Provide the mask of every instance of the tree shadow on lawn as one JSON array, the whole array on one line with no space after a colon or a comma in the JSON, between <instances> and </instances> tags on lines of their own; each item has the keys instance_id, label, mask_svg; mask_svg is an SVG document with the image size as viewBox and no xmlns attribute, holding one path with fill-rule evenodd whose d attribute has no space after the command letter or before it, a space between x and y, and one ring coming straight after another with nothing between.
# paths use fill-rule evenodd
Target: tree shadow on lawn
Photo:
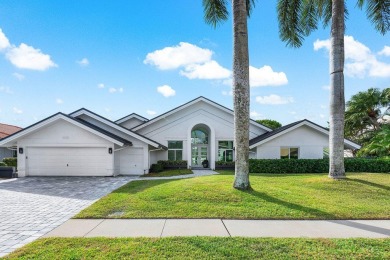
<instances>
[{"instance_id":1,"label":"tree shadow on lawn","mask_svg":"<svg viewBox=\"0 0 390 260\"><path fill-rule=\"evenodd\" d=\"M253 190L247 191L242 191L248 194L256 197L262 200L266 201L270 203L276 204L283 207L291 209L291 210L300 211L306 214L305 216L302 216L306 219L340 219L340 218L334 215L324 211L318 210L320 209L312 208L293 203L276 198L269 195L265 193L256 191L256 190L251 189ZM285 218L292 219L288 216L284 217L286 218L281 217L281 219L287 219ZM298 217L297 217L297 219L302 219ZM275 219L277 218L273 218L271 219Z\"/></svg>"},{"instance_id":2,"label":"tree shadow on lawn","mask_svg":"<svg viewBox=\"0 0 390 260\"><path fill-rule=\"evenodd\" d=\"M356 182L367 185L377 188L382 189L389 191L390 191L390 186L388 186L384 185L371 182L365 180L357 179L345 178L349 181Z\"/></svg>"},{"instance_id":3,"label":"tree shadow on lawn","mask_svg":"<svg viewBox=\"0 0 390 260\"><path fill-rule=\"evenodd\" d=\"M184 179L180 179L160 180L146 180L138 179L140 180L135 180L113 191L112 193L119 193L134 194L142 192L148 189L153 188L157 186L169 183L179 181Z\"/></svg>"}]
</instances>

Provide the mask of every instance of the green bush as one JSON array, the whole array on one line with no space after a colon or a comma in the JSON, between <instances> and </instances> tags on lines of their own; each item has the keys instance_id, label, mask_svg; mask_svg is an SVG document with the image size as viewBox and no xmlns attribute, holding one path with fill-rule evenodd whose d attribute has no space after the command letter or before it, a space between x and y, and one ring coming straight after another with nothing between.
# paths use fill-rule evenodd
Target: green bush
<instances>
[{"instance_id":1,"label":"green bush","mask_svg":"<svg viewBox=\"0 0 390 260\"><path fill-rule=\"evenodd\" d=\"M163 169L164 169L162 164L158 163L156 164L152 164L150 169L150 173L158 173L163 171Z\"/></svg>"},{"instance_id":2,"label":"green bush","mask_svg":"<svg viewBox=\"0 0 390 260\"><path fill-rule=\"evenodd\" d=\"M7 165L5 166L17 167L17 158L15 157L11 157L13 158L3 158L3 162Z\"/></svg>"},{"instance_id":3,"label":"green bush","mask_svg":"<svg viewBox=\"0 0 390 260\"><path fill-rule=\"evenodd\" d=\"M164 169L181 168L187 168L187 161L185 160L169 161L171 160L159 160L157 163L162 165Z\"/></svg>"},{"instance_id":4,"label":"green bush","mask_svg":"<svg viewBox=\"0 0 390 260\"><path fill-rule=\"evenodd\" d=\"M296 160L280 159L249 159L249 171L252 173L327 173L329 170L329 159L300 159ZM385 173L390 172L390 160L380 159L371 159L353 158L345 159L345 168L346 172L368 172Z\"/></svg>"},{"instance_id":5,"label":"green bush","mask_svg":"<svg viewBox=\"0 0 390 260\"><path fill-rule=\"evenodd\" d=\"M7 166L4 162L0 162L0 167L3 166Z\"/></svg>"}]
</instances>

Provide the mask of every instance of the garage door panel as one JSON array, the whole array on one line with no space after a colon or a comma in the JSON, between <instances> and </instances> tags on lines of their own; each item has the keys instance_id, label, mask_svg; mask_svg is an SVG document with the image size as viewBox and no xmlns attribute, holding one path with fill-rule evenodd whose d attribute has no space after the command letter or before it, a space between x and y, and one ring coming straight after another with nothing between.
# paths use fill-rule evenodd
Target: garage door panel
<instances>
[{"instance_id":1,"label":"garage door panel","mask_svg":"<svg viewBox=\"0 0 390 260\"><path fill-rule=\"evenodd\" d=\"M27 168L28 166L27 174L30 176L105 176L110 175L108 171L107 167L112 159L108 153L107 148L101 147L98 148L94 147L89 148L81 147L29 147L26 154L27 156Z\"/></svg>"},{"instance_id":2,"label":"garage door panel","mask_svg":"<svg viewBox=\"0 0 390 260\"><path fill-rule=\"evenodd\" d=\"M144 161L143 148L133 147L129 147L131 148L124 149L120 151L119 152L120 168L119 173L122 175L140 175L144 174Z\"/></svg>"}]
</instances>

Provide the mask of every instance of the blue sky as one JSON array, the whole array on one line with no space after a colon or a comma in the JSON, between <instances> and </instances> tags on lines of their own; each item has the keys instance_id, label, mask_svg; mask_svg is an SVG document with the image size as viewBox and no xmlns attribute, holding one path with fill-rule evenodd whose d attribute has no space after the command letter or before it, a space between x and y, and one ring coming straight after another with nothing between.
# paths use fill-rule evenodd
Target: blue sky
<instances>
[{"instance_id":1,"label":"blue sky","mask_svg":"<svg viewBox=\"0 0 390 260\"><path fill-rule=\"evenodd\" d=\"M58 111L69 113L84 107L113 120L134 112L146 117L151 118L199 96L204 96L232 109L230 82L232 62L232 24L231 19L215 29L204 23L202 1L156 1L123 1L81 0L53 1L1 0L0 8L0 122L25 127ZM307 38L300 49L288 48L279 38L275 4L270 1L259 1L249 21L249 37L251 76L251 115L253 119L271 118L285 124L304 118L326 126L328 119L329 100L328 49L329 28L320 29ZM385 88L390 86L390 34L383 36L376 32L362 11L349 2L349 16L346 33L346 99L357 92L372 87Z\"/></svg>"}]
</instances>

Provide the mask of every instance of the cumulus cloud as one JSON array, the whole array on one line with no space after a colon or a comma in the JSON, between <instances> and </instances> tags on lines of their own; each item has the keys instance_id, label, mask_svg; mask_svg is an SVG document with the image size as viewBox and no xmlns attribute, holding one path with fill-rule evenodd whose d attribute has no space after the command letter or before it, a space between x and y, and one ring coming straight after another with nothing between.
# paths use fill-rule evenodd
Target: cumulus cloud
<instances>
[{"instance_id":1,"label":"cumulus cloud","mask_svg":"<svg viewBox=\"0 0 390 260\"><path fill-rule=\"evenodd\" d=\"M22 110L16 107L13 107L13 112L16 114L21 114L24 112Z\"/></svg>"},{"instance_id":2,"label":"cumulus cloud","mask_svg":"<svg viewBox=\"0 0 390 260\"><path fill-rule=\"evenodd\" d=\"M99 83L98 86L99 89L101 89L105 87L106 86L102 83Z\"/></svg>"},{"instance_id":3,"label":"cumulus cloud","mask_svg":"<svg viewBox=\"0 0 390 260\"><path fill-rule=\"evenodd\" d=\"M176 69L180 67L192 64L197 64L206 62L211 60L212 53L213 52L207 49L203 49L195 45L188 43L184 42L180 42L179 45L171 47L167 47L147 54L146 58L144 61L145 64L149 64L157 67L158 69L163 70Z\"/></svg>"},{"instance_id":4,"label":"cumulus cloud","mask_svg":"<svg viewBox=\"0 0 390 260\"><path fill-rule=\"evenodd\" d=\"M321 89L329 91L330 89L330 85L325 85L321 87L323 88Z\"/></svg>"},{"instance_id":5,"label":"cumulus cloud","mask_svg":"<svg viewBox=\"0 0 390 260\"><path fill-rule=\"evenodd\" d=\"M157 114L158 113L152 110L147 110L146 112L147 114L152 116Z\"/></svg>"},{"instance_id":6,"label":"cumulus cloud","mask_svg":"<svg viewBox=\"0 0 390 260\"><path fill-rule=\"evenodd\" d=\"M173 88L168 85L165 85L157 87L157 92L163 95L164 97L168 97L175 96L176 92Z\"/></svg>"},{"instance_id":7,"label":"cumulus cloud","mask_svg":"<svg viewBox=\"0 0 390 260\"><path fill-rule=\"evenodd\" d=\"M345 36L345 61L346 59L345 68L345 74L350 77L354 77L363 78L367 75L373 77L390 77L390 64L383 62L378 60L376 55L372 53L370 49L366 46L360 42L356 40L351 36ZM330 49L330 40L321 40L317 39L314 43L314 50L317 51L324 48L329 51ZM380 53L380 55L386 55L388 50L385 45L385 47Z\"/></svg>"},{"instance_id":8,"label":"cumulus cloud","mask_svg":"<svg viewBox=\"0 0 390 260\"><path fill-rule=\"evenodd\" d=\"M218 64L216 61L212 60L202 64L190 64L186 66L185 66L184 70L180 71L180 74L190 79L224 79L230 77L231 73L230 70L227 69Z\"/></svg>"},{"instance_id":9,"label":"cumulus cloud","mask_svg":"<svg viewBox=\"0 0 390 260\"><path fill-rule=\"evenodd\" d=\"M78 61L75 62L78 63L80 66L85 67L89 65L89 60L86 58L84 58Z\"/></svg>"},{"instance_id":10,"label":"cumulus cloud","mask_svg":"<svg viewBox=\"0 0 390 260\"><path fill-rule=\"evenodd\" d=\"M10 50L6 52L6 57L12 64L18 68L44 71L52 67L58 67L51 59L49 55L42 53L40 49L36 49L23 43L16 47L14 46L10 48Z\"/></svg>"},{"instance_id":11,"label":"cumulus cloud","mask_svg":"<svg viewBox=\"0 0 390 260\"><path fill-rule=\"evenodd\" d=\"M287 77L285 73L283 72L277 72L273 71L272 67L266 65L260 68L256 68L251 66L249 67L250 77L250 86L253 87L271 86L275 86L284 85L288 83Z\"/></svg>"},{"instance_id":12,"label":"cumulus cloud","mask_svg":"<svg viewBox=\"0 0 390 260\"><path fill-rule=\"evenodd\" d=\"M251 111L250 113L250 117L255 120L262 119L264 118L264 116L256 111Z\"/></svg>"},{"instance_id":13,"label":"cumulus cloud","mask_svg":"<svg viewBox=\"0 0 390 260\"><path fill-rule=\"evenodd\" d=\"M10 43L8 39L3 32L1 28L0 29L0 51L2 50L10 47Z\"/></svg>"},{"instance_id":14,"label":"cumulus cloud","mask_svg":"<svg viewBox=\"0 0 390 260\"><path fill-rule=\"evenodd\" d=\"M228 91L222 91L222 95L227 96L233 96L233 94L232 90Z\"/></svg>"},{"instance_id":15,"label":"cumulus cloud","mask_svg":"<svg viewBox=\"0 0 390 260\"><path fill-rule=\"evenodd\" d=\"M0 86L0 92L8 94L13 94L13 92L10 87L6 86Z\"/></svg>"},{"instance_id":16,"label":"cumulus cloud","mask_svg":"<svg viewBox=\"0 0 390 260\"><path fill-rule=\"evenodd\" d=\"M263 105L280 105L284 104L293 103L294 101L293 97L283 97L273 94L272 94L268 96L257 96L256 98L256 102Z\"/></svg>"},{"instance_id":17,"label":"cumulus cloud","mask_svg":"<svg viewBox=\"0 0 390 260\"><path fill-rule=\"evenodd\" d=\"M108 89L109 93L118 93L116 92L120 93L124 92L124 89L122 88L115 88L111 87Z\"/></svg>"},{"instance_id":18,"label":"cumulus cloud","mask_svg":"<svg viewBox=\"0 0 390 260\"><path fill-rule=\"evenodd\" d=\"M57 105L58 104L63 104L64 103L62 99L58 98L56 100Z\"/></svg>"},{"instance_id":19,"label":"cumulus cloud","mask_svg":"<svg viewBox=\"0 0 390 260\"><path fill-rule=\"evenodd\" d=\"M14 72L16 73L11 74L20 81L24 80L25 76L19 73L18 73Z\"/></svg>"},{"instance_id":20,"label":"cumulus cloud","mask_svg":"<svg viewBox=\"0 0 390 260\"><path fill-rule=\"evenodd\" d=\"M384 46L384 48L377 54L385 56L390 56L390 46Z\"/></svg>"}]
</instances>

